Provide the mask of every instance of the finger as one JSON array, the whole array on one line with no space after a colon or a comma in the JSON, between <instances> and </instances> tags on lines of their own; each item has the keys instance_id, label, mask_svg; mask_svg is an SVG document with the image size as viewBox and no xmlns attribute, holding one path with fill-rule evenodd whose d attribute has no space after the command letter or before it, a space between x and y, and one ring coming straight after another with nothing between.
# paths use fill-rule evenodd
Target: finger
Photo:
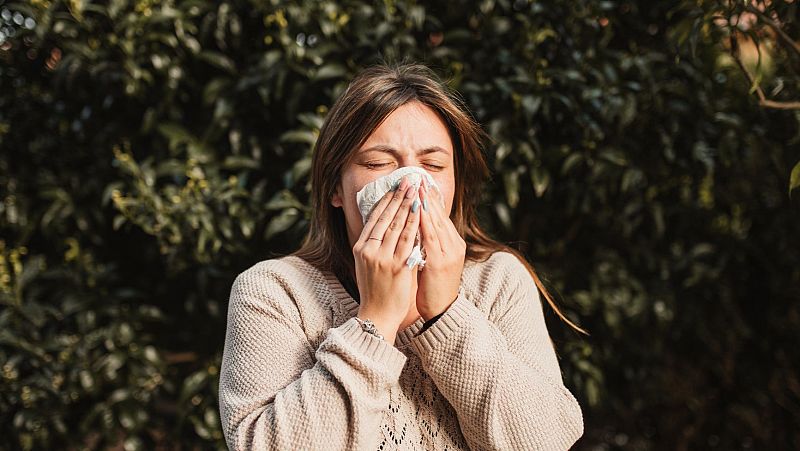
<instances>
[{"instance_id":1,"label":"finger","mask_svg":"<svg viewBox=\"0 0 800 451\"><path fill-rule=\"evenodd\" d=\"M436 234L439 240L443 250L454 248L458 243L460 236L452 220L449 216L445 209L442 193L437 188L431 190L428 203L428 207L432 212L432 222L436 230Z\"/></svg>"},{"instance_id":2,"label":"finger","mask_svg":"<svg viewBox=\"0 0 800 451\"><path fill-rule=\"evenodd\" d=\"M434 215L435 213L432 207L433 200L429 195L429 191L423 189L421 194L423 202L427 201L427 210L422 210L421 214L420 225L421 241L426 250L426 254L430 255L436 252L441 254L443 251L438 235L436 227L434 223L435 219Z\"/></svg>"},{"instance_id":3,"label":"finger","mask_svg":"<svg viewBox=\"0 0 800 451\"><path fill-rule=\"evenodd\" d=\"M396 254L396 248L399 237L404 230L411 206L416 197L416 190L412 185L405 190L405 195L400 206L388 227L383 237L383 242L380 249L392 254Z\"/></svg>"},{"instance_id":4,"label":"finger","mask_svg":"<svg viewBox=\"0 0 800 451\"><path fill-rule=\"evenodd\" d=\"M427 209L432 227L443 249L446 244L446 228L445 223L448 219L445 214L442 205L442 196L438 189L429 185L426 179L425 184L424 195L427 199Z\"/></svg>"},{"instance_id":5,"label":"finger","mask_svg":"<svg viewBox=\"0 0 800 451\"><path fill-rule=\"evenodd\" d=\"M419 197L421 188L414 190L410 190L414 192L412 199L412 207L414 201L418 202L416 205L416 211L409 211L405 223L405 225L399 236L395 252L395 258L402 259L406 259L410 255L415 243L417 234L419 230L420 219L422 207Z\"/></svg>"},{"instance_id":6,"label":"finger","mask_svg":"<svg viewBox=\"0 0 800 451\"><path fill-rule=\"evenodd\" d=\"M450 218L445 218L444 224L445 228L444 235L447 237L444 241L448 249L455 249L455 247L461 237L455 225Z\"/></svg>"},{"instance_id":7,"label":"finger","mask_svg":"<svg viewBox=\"0 0 800 451\"><path fill-rule=\"evenodd\" d=\"M432 212L433 224L436 229L436 233L442 246L443 250L448 249L450 245L455 244L455 238L458 234L444 204L444 200L441 192L435 187L431 192L431 199L428 203L429 211L432 207Z\"/></svg>"},{"instance_id":8,"label":"finger","mask_svg":"<svg viewBox=\"0 0 800 451\"><path fill-rule=\"evenodd\" d=\"M378 217L370 235L365 238L365 245L381 246L381 241L368 238L378 238L382 240L384 239L384 235L391 222L394 218L401 204L405 198L405 194L409 187L409 184L404 178L398 189L393 193L392 197L387 206Z\"/></svg>"},{"instance_id":9,"label":"finger","mask_svg":"<svg viewBox=\"0 0 800 451\"><path fill-rule=\"evenodd\" d=\"M374 206L372 210L369 214L362 230L362 232L357 242L362 243L366 241L370 237L375 225L383 211L385 210L394 195L394 191L387 191L379 201Z\"/></svg>"},{"instance_id":10,"label":"finger","mask_svg":"<svg viewBox=\"0 0 800 451\"><path fill-rule=\"evenodd\" d=\"M437 235L444 251L459 248L462 238L453 221L448 214L445 207L441 201L437 201L433 203L436 204L438 211L438 215L433 215L439 218L437 222L435 219L434 223L437 227ZM438 199L442 199L441 193L437 192Z\"/></svg>"}]
</instances>

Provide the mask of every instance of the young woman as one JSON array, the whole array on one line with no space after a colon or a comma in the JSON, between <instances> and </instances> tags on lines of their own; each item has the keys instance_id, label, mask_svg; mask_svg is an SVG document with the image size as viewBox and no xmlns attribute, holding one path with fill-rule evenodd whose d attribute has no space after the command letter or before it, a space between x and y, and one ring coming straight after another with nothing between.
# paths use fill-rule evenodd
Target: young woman
<instances>
[{"instance_id":1,"label":"young woman","mask_svg":"<svg viewBox=\"0 0 800 451\"><path fill-rule=\"evenodd\" d=\"M537 287L546 293L534 271L518 252L490 238L478 225L475 206L488 171L481 149L485 136L460 103L426 67L418 65L378 66L363 70L331 108L316 143L311 172L313 213L310 229L300 249L290 255L259 262L236 277L231 290L219 391L222 426L230 449L301 450L553 450L569 448L584 433L581 408L564 384L554 349L547 331ZM373 180L406 166L417 166L430 173L440 190L409 187L406 181L379 201L364 224L355 194ZM405 266L418 231L426 253L424 270Z\"/></svg>"}]
</instances>

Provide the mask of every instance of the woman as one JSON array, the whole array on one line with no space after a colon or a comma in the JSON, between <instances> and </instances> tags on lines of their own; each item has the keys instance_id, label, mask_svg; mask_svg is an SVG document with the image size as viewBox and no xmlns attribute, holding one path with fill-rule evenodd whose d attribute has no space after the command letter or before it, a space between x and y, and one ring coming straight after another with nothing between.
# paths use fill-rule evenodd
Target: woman
<instances>
[{"instance_id":1,"label":"woman","mask_svg":"<svg viewBox=\"0 0 800 451\"><path fill-rule=\"evenodd\" d=\"M225 437L231 449L373 450L494 449L567 449L584 433L580 406L563 384L557 359L545 325L535 272L516 251L489 238L478 225L474 206L488 172L480 147L485 135L460 104L423 65L403 65L395 67L378 66L363 70L331 108L317 140L312 167L312 216L310 229L300 249L290 255L262 261L240 274L232 286L220 383L220 407ZM430 173L441 192L403 185L382 197L364 224L354 194L368 183L404 166L418 166ZM404 265L418 231L427 258L423 271Z\"/></svg>"}]
</instances>

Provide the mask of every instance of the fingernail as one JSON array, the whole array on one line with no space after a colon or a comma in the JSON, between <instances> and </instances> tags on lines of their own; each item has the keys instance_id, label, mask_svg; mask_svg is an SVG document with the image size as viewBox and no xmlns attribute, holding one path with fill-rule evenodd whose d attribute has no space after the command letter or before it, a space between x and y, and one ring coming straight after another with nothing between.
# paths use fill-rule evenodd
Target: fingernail
<instances>
[{"instance_id":1,"label":"fingernail","mask_svg":"<svg viewBox=\"0 0 800 451\"><path fill-rule=\"evenodd\" d=\"M426 212L428 210L428 206L427 199L423 199L423 208Z\"/></svg>"},{"instance_id":2,"label":"fingernail","mask_svg":"<svg viewBox=\"0 0 800 451\"><path fill-rule=\"evenodd\" d=\"M413 213L415 213L419 207L419 200L415 199L413 203L412 202L411 211Z\"/></svg>"}]
</instances>

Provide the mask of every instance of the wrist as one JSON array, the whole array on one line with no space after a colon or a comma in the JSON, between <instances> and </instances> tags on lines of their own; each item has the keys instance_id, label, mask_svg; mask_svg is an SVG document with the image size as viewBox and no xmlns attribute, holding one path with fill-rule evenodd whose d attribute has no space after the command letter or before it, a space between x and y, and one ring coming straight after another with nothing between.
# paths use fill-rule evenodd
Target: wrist
<instances>
[{"instance_id":1,"label":"wrist","mask_svg":"<svg viewBox=\"0 0 800 451\"><path fill-rule=\"evenodd\" d=\"M433 320L432 319L442 315L446 310L446 308L442 310L437 312L438 311L428 311L424 312L420 311L420 315L423 319L425 323L426 322Z\"/></svg>"},{"instance_id":2,"label":"wrist","mask_svg":"<svg viewBox=\"0 0 800 451\"><path fill-rule=\"evenodd\" d=\"M356 313L357 320L361 323L366 320L369 320L380 335L382 335L383 339L391 344L394 344L399 323L398 323L379 314L371 313L369 310L360 310Z\"/></svg>"},{"instance_id":3,"label":"wrist","mask_svg":"<svg viewBox=\"0 0 800 451\"><path fill-rule=\"evenodd\" d=\"M436 317L443 315L450 307L454 303L458 296L457 294L450 303L441 307L434 309L418 309L418 312L425 322L427 322Z\"/></svg>"}]
</instances>

